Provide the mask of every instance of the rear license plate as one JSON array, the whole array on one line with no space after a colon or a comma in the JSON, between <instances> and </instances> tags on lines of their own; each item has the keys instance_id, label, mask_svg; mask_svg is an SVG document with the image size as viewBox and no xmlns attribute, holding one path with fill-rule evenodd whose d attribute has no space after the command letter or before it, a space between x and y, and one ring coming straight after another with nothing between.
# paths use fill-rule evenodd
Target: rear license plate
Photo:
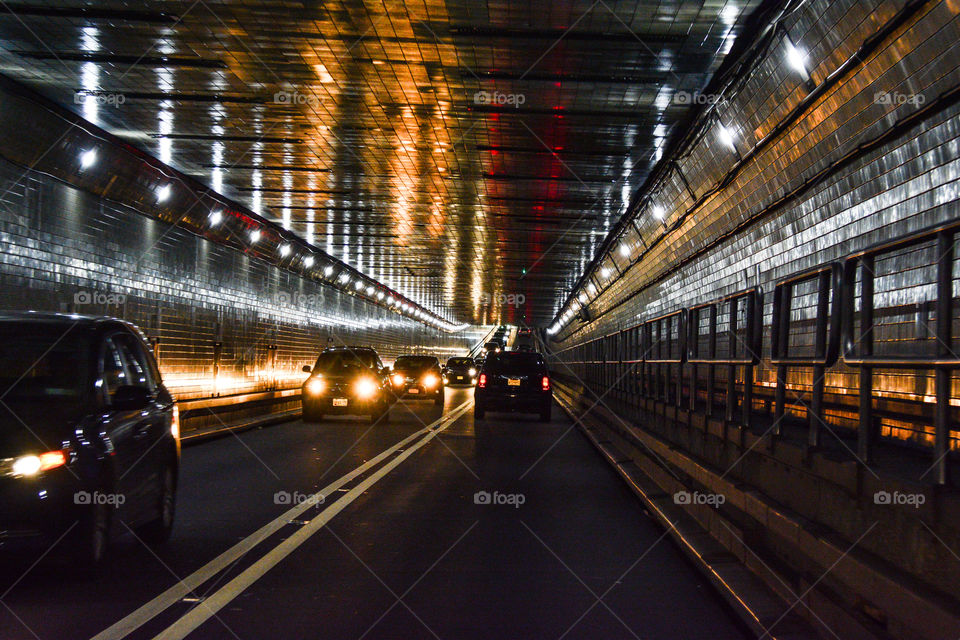
<instances>
[{"instance_id":1,"label":"rear license plate","mask_svg":"<svg viewBox=\"0 0 960 640\"><path fill-rule=\"evenodd\" d=\"M507 380L508 386L519 386L521 385L521 381L522 380L518 379L511 378Z\"/></svg>"},{"instance_id":2,"label":"rear license plate","mask_svg":"<svg viewBox=\"0 0 960 640\"><path fill-rule=\"evenodd\" d=\"M417 394L419 393L419 389L417 388L413 388L409 389L409 391L410 394Z\"/></svg>"},{"instance_id":3,"label":"rear license plate","mask_svg":"<svg viewBox=\"0 0 960 640\"><path fill-rule=\"evenodd\" d=\"M335 407L344 407L348 406L348 398L334 398L331 404Z\"/></svg>"}]
</instances>

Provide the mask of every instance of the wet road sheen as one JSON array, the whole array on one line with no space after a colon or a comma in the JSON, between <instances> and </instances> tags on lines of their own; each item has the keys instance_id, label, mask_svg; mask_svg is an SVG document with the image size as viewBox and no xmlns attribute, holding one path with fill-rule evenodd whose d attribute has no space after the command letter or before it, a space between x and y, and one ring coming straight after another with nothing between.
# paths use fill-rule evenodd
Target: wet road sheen
<instances>
[{"instance_id":1,"label":"wet road sheen","mask_svg":"<svg viewBox=\"0 0 960 640\"><path fill-rule=\"evenodd\" d=\"M701 574L686 562L664 531L646 517L636 499L559 408L550 424L537 423L536 417L490 413L475 425L469 389L448 389L445 407L413 401L394 406L388 424L369 425L361 418L342 418L311 425L298 421L221 438L184 448L176 527L169 545L147 548L119 522L108 565L95 576L78 574L53 552L35 564L42 551L1 558L0 639L120 638L443 638L747 638Z\"/></svg>"}]
</instances>

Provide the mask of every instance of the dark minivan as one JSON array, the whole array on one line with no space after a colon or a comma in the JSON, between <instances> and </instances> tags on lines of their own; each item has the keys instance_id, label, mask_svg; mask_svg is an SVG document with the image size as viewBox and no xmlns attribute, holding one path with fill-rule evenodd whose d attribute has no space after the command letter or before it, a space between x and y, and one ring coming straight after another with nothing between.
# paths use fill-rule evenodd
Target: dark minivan
<instances>
[{"instance_id":1,"label":"dark minivan","mask_svg":"<svg viewBox=\"0 0 960 640\"><path fill-rule=\"evenodd\" d=\"M72 560L79 566L93 567L105 557L111 530L139 529L138 536L151 542L164 542L170 535L173 524L180 451L178 411L173 399L163 384L152 352L137 328L122 320L71 315L26 313L0 313L0 550L13 549L33 540L55 540L66 534ZM122 529L113 525L118 520L127 526Z\"/></svg>"},{"instance_id":2,"label":"dark minivan","mask_svg":"<svg viewBox=\"0 0 960 640\"><path fill-rule=\"evenodd\" d=\"M479 374L475 392L475 418L482 419L487 411L503 411L533 413L538 413L541 421L547 422L551 419L552 393L549 372L541 355L537 353L519 352L501 352L488 355Z\"/></svg>"}]
</instances>

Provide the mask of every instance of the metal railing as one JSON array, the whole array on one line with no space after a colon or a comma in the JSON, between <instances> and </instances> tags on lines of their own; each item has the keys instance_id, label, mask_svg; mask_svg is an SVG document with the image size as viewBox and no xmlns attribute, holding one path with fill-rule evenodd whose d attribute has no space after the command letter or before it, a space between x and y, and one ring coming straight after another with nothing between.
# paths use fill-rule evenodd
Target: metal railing
<instances>
[{"instance_id":1,"label":"metal railing","mask_svg":"<svg viewBox=\"0 0 960 640\"><path fill-rule=\"evenodd\" d=\"M875 413L874 369L933 369L935 394L933 464L935 483L947 484L952 431L951 385L953 373L960 368L960 358L951 346L958 314L953 282L957 255L955 244L960 222L925 230L868 248L847 258L783 278L774 283L768 362L776 369L769 434L773 439L783 436L782 423L794 410L806 412L808 450L820 449L823 429L827 426L826 375L840 365L851 368L858 375L859 398L851 407L844 394L834 394L833 407L855 414L858 459L862 465L874 465L879 429ZM716 396L723 395L724 422L752 428L756 414L756 368L762 363L763 313L764 292L756 286L710 302L681 309L552 353L589 387L611 390L628 408L649 409L657 404L685 408L716 419ZM875 337L876 299L874 287L877 261L926 244L933 248L934 261L925 268L935 271L935 300L914 305L936 314L930 338L935 345L934 354L893 355L877 353ZM788 370L802 369L811 371L809 406L800 394L788 402ZM904 402L919 403L919 408L903 414L924 427L924 398L913 396ZM726 378L717 385L717 367L726 367ZM890 343L903 344L903 338L890 339ZM897 270L892 276L909 279ZM705 370L706 382L699 375Z\"/></svg>"}]
</instances>

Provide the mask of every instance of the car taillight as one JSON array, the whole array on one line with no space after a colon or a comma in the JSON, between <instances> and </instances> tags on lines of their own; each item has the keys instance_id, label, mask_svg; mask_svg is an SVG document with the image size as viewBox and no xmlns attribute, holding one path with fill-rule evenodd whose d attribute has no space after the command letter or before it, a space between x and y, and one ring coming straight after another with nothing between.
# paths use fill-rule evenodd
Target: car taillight
<instances>
[{"instance_id":1,"label":"car taillight","mask_svg":"<svg viewBox=\"0 0 960 640\"><path fill-rule=\"evenodd\" d=\"M543 375L542 380L542 390L546 391L550 390L550 381L548 377Z\"/></svg>"},{"instance_id":2,"label":"car taillight","mask_svg":"<svg viewBox=\"0 0 960 640\"><path fill-rule=\"evenodd\" d=\"M171 429L171 433L175 439L179 440L180 436L180 414L179 409L177 404L174 404L172 410Z\"/></svg>"},{"instance_id":3,"label":"car taillight","mask_svg":"<svg viewBox=\"0 0 960 640\"><path fill-rule=\"evenodd\" d=\"M484 388L486 387L487 377L485 373L481 373L478 380L477 385L480 388Z\"/></svg>"}]
</instances>

